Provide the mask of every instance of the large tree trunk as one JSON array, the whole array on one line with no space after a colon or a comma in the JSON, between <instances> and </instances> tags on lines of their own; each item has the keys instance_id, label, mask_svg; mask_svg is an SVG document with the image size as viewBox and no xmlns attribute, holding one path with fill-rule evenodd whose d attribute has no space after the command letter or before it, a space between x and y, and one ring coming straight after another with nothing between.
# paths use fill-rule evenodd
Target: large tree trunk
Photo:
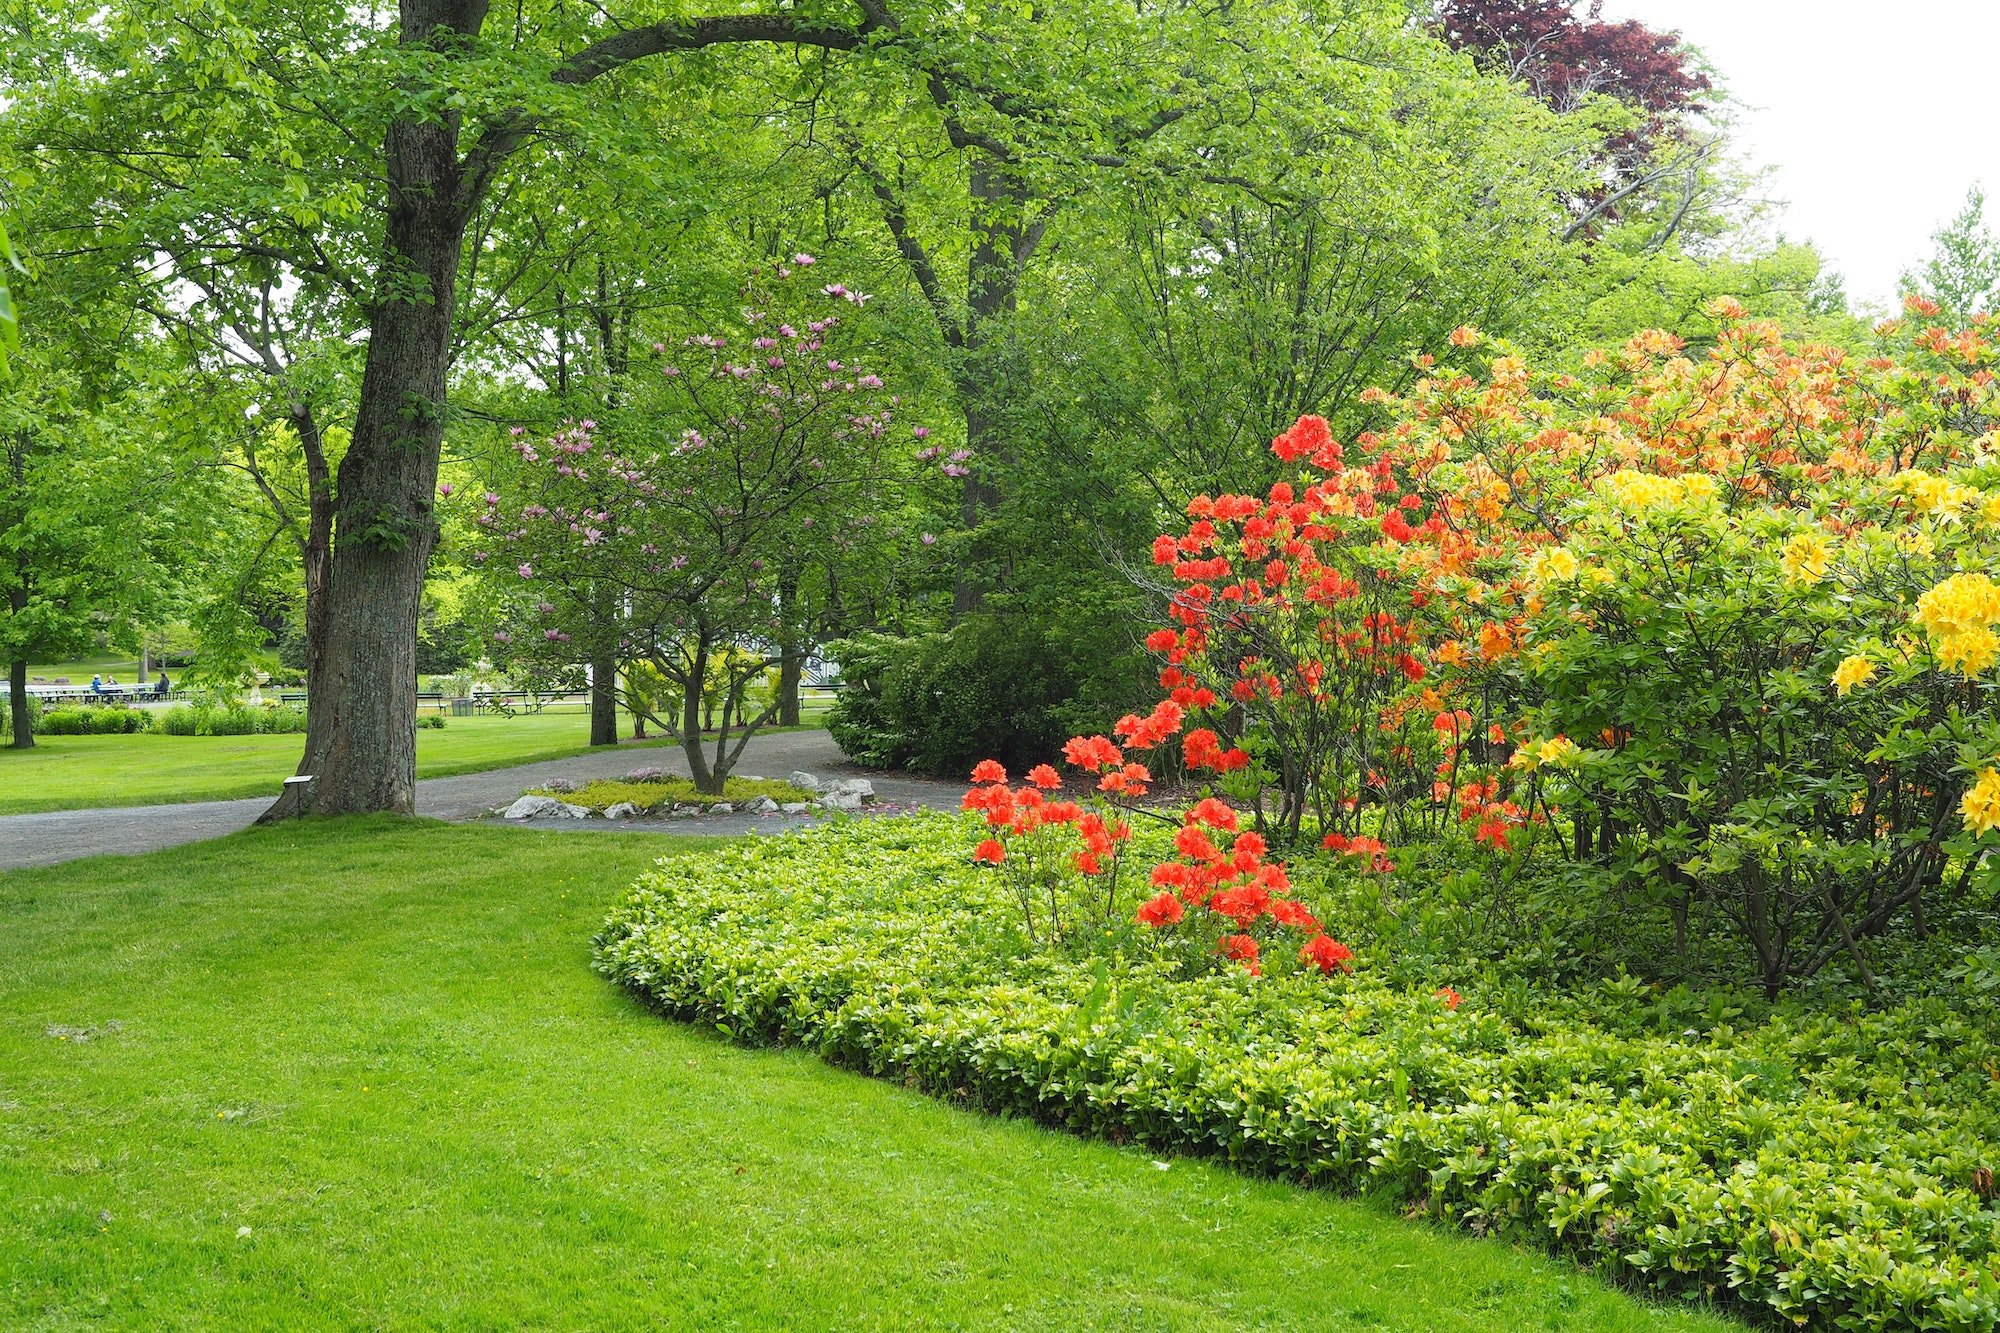
<instances>
[{"instance_id":1,"label":"large tree trunk","mask_svg":"<svg viewBox=\"0 0 2000 1333\"><path fill-rule=\"evenodd\" d=\"M23 657L11 661L9 671L10 693L10 717L13 736L11 747L19 749L32 748L35 744L28 700L27 685L29 664Z\"/></svg>"},{"instance_id":2,"label":"large tree trunk","mask_svg":"<svg viewBox=\"0 0 2000 1333\"><path fill-rule=\"evenodd\" d=\"M1043 224L1028 220L1029 191L1019 172L980 154L971 160L969 187L976 236L967 274L967 311L964 342L957 387L966 418L967 442L975 468L962 482L961 523L968 532L977 529L1002 497L991 476L1013 456L1006 429L1006 400L1025 391L1025 372L1009 325L1018 305L1019 279L1042 234ZM974 562L962 562L954 582L954 614L963 615L979 610L988 588Z\"/></svg>"},{"instance_id":3,"label":"large tree trunk","mask_svg":"<svg viewBox=\"0 0 2000 1333\"><path fill-rule=\"evenodd\" d=\"M615 658L607 651L603 651L593 657L591 664L590 744L594 746L605 745L615 746L618 742L616 707L617 699Z\"/></svg>"},{"instance_id":4,"label":"large tree trunk","mask_svg":"<svg viewBox=\"0 0 2000 1333\"><path fill-rule=\"evenodd\" d=\"M444 422L455 288L465 221L457 146L459 125L455 113L432 123L391 122L385 144L389 200L383 255L354 432L337 475L333 545L325 591L324 640L309 689L307 744L299 773L316 777L301 800L298 783L261 818L266 821L301 813L414 812L416 676L415 653L422 584L438 532L432 505ZM441 28L476 34L486 7L477 0L403 0L401 38L406 46L433 45Z\"/></svg>"}]
</instances>

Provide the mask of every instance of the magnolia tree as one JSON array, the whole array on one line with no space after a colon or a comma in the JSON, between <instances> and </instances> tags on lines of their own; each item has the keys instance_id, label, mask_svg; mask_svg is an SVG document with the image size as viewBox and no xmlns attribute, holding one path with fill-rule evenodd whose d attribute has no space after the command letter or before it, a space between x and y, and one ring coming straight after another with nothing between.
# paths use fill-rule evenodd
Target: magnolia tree
<instances>
[{"instance_id":1,"label":"magnolia tree","mask_svg":"<svg viewBox=\"0 0 2000 1333\"><path fill-rule=\"evenodd\" d=\"M900 401L855 360L865 342L855 316L869 298L858 290L809 278L813 257L799 254L747 291L739 327L654 345L655 369L616 420L574 422L544 441L518 440L519 469L506 494L489 490L475 523L487 533L473 559L493 572L503 615L492 635L495 659L534 678L572 678L607 650L619 666L648 662L668 686L644 701L626 690L624 701L681 738L698 790L718 794L751 735L778 715L778 699L761 700L758 689L799 631L788 615L786 591L809 569L834 579L847 566L880 560L895 534L884 515L886 493L916 460L909 446L891 443ZM704 749L704 702L722 704L710 747ZM661 716L662 695L678 706L679 717ZM901 438L923 440L919 426Z\"/></svg>"}]
</instances>

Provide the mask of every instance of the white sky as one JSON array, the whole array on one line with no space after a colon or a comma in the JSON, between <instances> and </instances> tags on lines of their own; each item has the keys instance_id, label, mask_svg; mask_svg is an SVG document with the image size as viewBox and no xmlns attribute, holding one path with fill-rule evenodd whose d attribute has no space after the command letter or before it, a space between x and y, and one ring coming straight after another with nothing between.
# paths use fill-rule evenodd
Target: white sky
<instances>
[{"instance_id":1,"label":"white sky","mask_svg":"<svg viewBox=\"0 0 2000 1333\"><path fill-rule=\"evenodd\" d=\"M1785 206L1775 225L1792 239L1811 240L1845 278L1850 299L1887 308L1895 301L1897 273L1930 253L1929 235L1957 212L1975 181L2000 196L2000 135L1995 135L1994 66L2000 58L2000 0L1652 0L1606 0L1605 19L1635 18L1656 29L1676 31L1706 54L1742 107L1736 150L1751 163L1777 168L1768 188Z\"/></svg>"}]
</instances>

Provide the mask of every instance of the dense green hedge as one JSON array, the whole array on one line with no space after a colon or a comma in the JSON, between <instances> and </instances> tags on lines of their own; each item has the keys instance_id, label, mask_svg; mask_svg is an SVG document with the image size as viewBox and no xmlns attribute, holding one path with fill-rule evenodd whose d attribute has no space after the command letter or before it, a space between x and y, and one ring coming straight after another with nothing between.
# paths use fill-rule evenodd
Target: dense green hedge
<instances>
[{"instance_id":1,"label":"dense green hedge","mask_svg":"<svg viewBox=\"0 0 2000 1333\"><path fill-rule=\"evenodd\" d=\"M298 706L275 706L178 704L163 711L157 718L157 729L165 734L184 736L211 736L299 733L306 731L306 711Z\"/></svg>"},{"instance_id":2,"label":"dense green hedge","mask_svg":"<svg viewBox=\"0 0 2000 1333\"><path fill-rule=\"evenodd\" d=\"M43 714L35 727L37 734L56 735L131 734L148 729L148 715L143 711L119 705L99 706L65 706L52 709Z\"/></svg>"},{"instance_id":3,"label":"dense green hedge","mask_svg":"<svg viewBox=\"0 0 2000 1333\"><path fill-rule=\"evenodd\" d=\"M1139 947L1108 957L1023 956L997 879L969 864L976 825L940 815L870 821L739 844L715 857L668 860L640 880L595 941L598 968L677 1015L714 1023L741 1041L805 1045L832 1061L1086 1132L1223 1158L1302 1181L1391 1191L1474 1230L1525 1238L1600 1263L1617 1277L1668 1290L1735 1296L1789 1324L1866 1329L1993 1329L2000 1318L2000 1212L1982 1203L2000 1148L2000 1028L1989 1008L1922 1001L1881 1013L1783 1014L1743 1032L1722 1024L1700 1037L1619 1036L1578 1018L1501 1017L1471 996L1456 1013L1425 991L1396 992L1362 967L1351 979L1252 979L1229 972L1176 982Z\"/></svg>"}]
</instances>

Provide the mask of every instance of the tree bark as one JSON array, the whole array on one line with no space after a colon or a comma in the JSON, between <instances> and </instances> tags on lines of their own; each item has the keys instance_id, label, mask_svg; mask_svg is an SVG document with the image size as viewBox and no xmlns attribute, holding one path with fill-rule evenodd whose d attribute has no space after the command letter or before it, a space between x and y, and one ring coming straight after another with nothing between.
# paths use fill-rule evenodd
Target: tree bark
<instances>
[{"instance_id":1,"label":"tree bark","mask_svg":"<svg viewBox=\"0 0 2000 1333\"><path fill-rule=\"evenodd\" d=\"M615 746L618 742L616 707L617 701L616 676L617 666L615 658L609 651L600 651L591 662L590 740L592 746L608 745Z\"/></svg>"},{"instance_id":2,"label":"tree bark","mask_svg":"<svg viewBox=\"0 0 2000 1333\"><path fill-rule=\"evenodd\" d=\"M782 726L799 726L801 717L800 692L804 654L800 641L798 614L799 575L795 567L782 567L777 587L779 616L779 671L777 692L778 724Z\"/></svg>"},{"instance_id":3,"label":"tree bark","mask_svg":"<svg viewBox=\"0 0 2000 1333\"><path fill-rule=\"evenodd\" d=\"M13 735L11 748L22 749L33 748L35 744L27 690L29 664L24 657L11 660L9 669L11 726Z\"/></svg>"},{"instance_id":4,"label":"tree bark","mask_svg":"<svg viewBox=\"0 0 2000 1333\"><path fill-rule=\"evenodd\" d=\"M968 267L967 312L958 387L966 418L967 444L975 468L961 483L961 524L967 532L975 531L1002 499L999 488L990 478L997 466L1011 459L1012 450L1006 429L1006 399L1025 390L1009 322L1018 307L1019 277L1040 239L1042 228L1024 216L1030 197L1025 180L1011 168L980 153L971 160L969 190L974 214L975 244ZM973 562L961 562L954 583L954 615L961 616L980 610L988 587Z\"/></svg>"}]
</instances>

